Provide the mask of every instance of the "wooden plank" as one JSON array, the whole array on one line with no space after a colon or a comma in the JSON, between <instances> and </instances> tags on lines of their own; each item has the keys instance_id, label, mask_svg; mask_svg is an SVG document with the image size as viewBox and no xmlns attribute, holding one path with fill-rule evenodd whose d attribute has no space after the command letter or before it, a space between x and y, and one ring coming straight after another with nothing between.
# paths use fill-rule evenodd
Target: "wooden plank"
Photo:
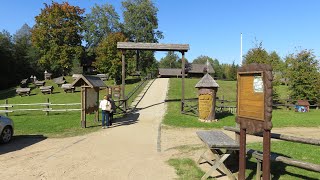
<instances>
[{"instance_id":1,"label":"wooden plank","mask_svg":"<svg viewBox=\"0 0 320 180\"><path fill-rule=\"evenodd\" d=\"M271 138L273 139L277 139L291 142L295 142L299 143L315 145L320 146L320 139L305 138L293 136L281 134L273 133L271 133ZM224 129L230 131L232 131L238 133L240 132L240 129L238 128L226 126L224 126ZM257 133L252 135L257 136L263 137L263 134L261 133Z\"/></svg>"},{"instance_id":2,"label":"wooden plank","mask_svg":"<svg viewBox=\"0 0 320 180\"><path fill-rule=\"evenodd\" d=\"M316 172L320 172L320 166L319 164L315 164L298 160L290 158L275 154L276 153L271 153L270 156L270 160L273 161L285 163L285 164L301 168L308 170L314 171ZM254 150L253 149L249 149L247 152L247 154L251 154L256 158L260 160L264 159L263 158L263 152Z\"/></svg>"},{"instance_id":3,"label":"wooden plank","mask_svg":"<svg viewBox=\"0 0 320 180\"><path fill-rule=\"evenodd\" d=\"M189 49L189 44L169 44L151 43L144 43L126 42L118 42L117 44L117 48L123 50L143 50L162 51L180 51L187 52L190 48Z\"/></svg>"}]
</instances>

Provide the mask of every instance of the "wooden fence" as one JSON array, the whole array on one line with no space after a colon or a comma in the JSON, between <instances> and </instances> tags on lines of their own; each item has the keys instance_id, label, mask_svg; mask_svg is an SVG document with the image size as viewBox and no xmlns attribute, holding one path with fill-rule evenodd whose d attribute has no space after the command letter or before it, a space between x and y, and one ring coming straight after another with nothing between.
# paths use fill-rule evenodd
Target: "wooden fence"
<instances>
[{"instance_id":1,"label":"wooden fence","mask_svg":"<svg viewBox=\"0 0 320 180\"><path fill-rule=\"evenodd\" d=\"M270 158L271 161L280 162L290 166L292 166L316 172L320 172L320 164L316 164L300 160L294 159L290 157L279 155L276 153L272 153L271 151ZM316 139L299 137L288 135L273 133L271 133L271 139L275 139L296 143L299 147L299 143L303 144L307 144L316 146L320 146L320 139ZM263 152L262 152L255 150L250 149L246 151L249 157L252 156L256 158L257 162L257 175L256 179L261 179L262 172L261 170L261 166L263 159ZM235 132L238 136L240 132L240 129L238 128L225 126L224 129L230 131ZM263 137L263 133L257 133L255 134L251 134L255 136ZM316 148L318 147L313 147Z\"/></svg>"},{"instance_id":2,"label":"wooden fence","mask_svg":"<svg viewBox=\"0 0 320 180\"><path fill-rule=\"evenodd\" d=\"M49 98L47 98L47 101L43 103L39 103L21 104L9 104L8 100L5 100L5 104L0 104L0 108L4 108L4 110L0 110L0 113L5 113L7 117L8 115L9 117L9 113L27 111L41 111L45 112L46 115L49 115L49 112L60 112L77 111L81 111L81 108L73 108L55 109L52 107L59 106L67 107L74 106L79 106L82 104L80 103L71 103L59 104L55 104L50 102Z\"/></svg>"}]
</instances>

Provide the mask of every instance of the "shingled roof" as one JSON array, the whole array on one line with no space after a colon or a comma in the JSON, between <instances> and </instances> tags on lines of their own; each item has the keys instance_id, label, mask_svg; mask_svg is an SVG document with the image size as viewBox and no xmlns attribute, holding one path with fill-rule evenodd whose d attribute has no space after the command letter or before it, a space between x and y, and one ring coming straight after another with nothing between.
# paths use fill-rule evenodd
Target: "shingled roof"
<instances>
[{"instance_id":1,"label":"shingled roof","mask_svg":"<svg viewBox=\"0 0 320 180\"><path fill-rule=\"evenodd\" d=\"M205 74L202 78L195 86L197 88L211 88L216 87L218 88L219 86L214 79L214 78L207 73L208 74Z\"/></svg>"},{"instance_id":2,"label":"shingled roof","mask_svg":"<svg viewBox=\"0 0 320 180\"><path fill-rule=\"evenodd\" d=\"M95 76L83 75L79 75L81 76L78 76L76 80L72 83L71 87L75 87L84 86L93 88L96 87L107 87L107 86L99 77Z\"/></svg>"},{"instance_id":3,"label":"shingled roof","mask_svg":"<svg viewBox=\"0 0 320 180\"><path fill-rule=\"evenodd\" d=\"M207 68L206 64L197 64L191 63L193 64L189 64L189 69L188 73L204 73L204 69ZM206 72L210 73L214 73L215 72L212 66L211 65L210 63L208 66L208 71Z\"/></svg>"},{"instance_id":4,"label":"shingled roof","mask_svg":"<svg viewBox=\"0 0 320 180\"><path fill-rule=\"evenodd\" d=\"M159 68L159 75L162 76L181 76L182 74L182 73L181 69L175 68Z\"/></svg>"}]
</instances>

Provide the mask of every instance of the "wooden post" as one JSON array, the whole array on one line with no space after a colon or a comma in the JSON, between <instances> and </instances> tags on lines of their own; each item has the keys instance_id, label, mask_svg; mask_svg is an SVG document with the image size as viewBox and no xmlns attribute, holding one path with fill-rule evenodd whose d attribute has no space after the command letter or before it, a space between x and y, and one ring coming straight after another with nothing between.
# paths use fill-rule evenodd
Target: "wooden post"
<instances>
[{"instance_id":1,"label":"wooden post","mask_svg":"<svg viewBox=\"0 0 320 180\"><path fill-rule=\"evenodd\" d=\"M136 50L136 57L135 55L136 63L136 71L139 71L139 50Z\"/></svg>"},{"instance_id":2,"label":"wooden post","mask_svg":"<svg viewBox=\"0 0 320 180\"><path fill-rule=\"evenodd\" d=\"M46 106L47 109L46 114L48 117L49 113L49 101L50 103L49 98L47 98L47 102L48 104Z\"/></svg>"},{"instance_id":3,"label":"wooden post","mask_svg":"<svg viewBox=\"0 0 320 180\"><path fill-rule=\"evenodd\" d=\"M212 99L213 97L212 101L211 116L211 120L215 120L216 118L215 117L215 113L216 99L216 92L218 88L214 88L213 91L213 95Z\"/></svg>"},{"instance_id":4,"label":"wooden post","mask_svg":"<svg viewBox=\"0 0 320 180\"><path fill-rule=\"evenodd\" d=\"M5 114L8 118L9 115L8 111L7 113L8 109L8 99L6 99L5 102L6 105L5 110L6 110Z\"/></svg>"},{"instance_id":5,"label":"wooden post","mask_svg":"<svg viewBox=\"0 0 320 180\"><path fill-rule=\"evenodd\" d=\"M86 89L85 87L81 87L81 126L82 128L86 128L86 114L85 109L86 101L85 103L86 93Z\"/></svg>"},{"instance_id":6,"label":"wooden post","mask_svg":"<svg viewBox=\"0 0 320 180\"><path fill-rule=\"evenodd\" d=\"M125 99L125 52L126 51L122 50L122 99ZM126 103L124 103L125 109L126 111Z\"/></svg>"},{"instance_id":7,"label":"wooden post","mask_svg":"<svg viewBox=\"0 0 320 180\"><path fill-rule=\"evenodd\" d=\"M182 93L181 102L181 112L184 112L184 108L185 92L185 84L184 79L185 81L184 77L185 79L185 60L184 56L185 52L181 52L182 56L182 91L181 95Z\"/></svg>"},{"instance_id":8,"label":"wooden post","mask_svg":"<svg viewBox=\"0 0 320 180\"><path fill-rule=\"evenodd\" d=\"M263 180L270 180L270 148L271 150L270 143L271 135L270 130L264 130L263 133Z\"/></svg>"},{"instance_id":9,"label":"wooden post","mask_svg":"<svg viewBox=\"0 0 320 180\"><path fill-rule=\"evenodd\" d=\"M240 128L240 147L239 151L240 149L239 156L239 170L238 179L240 180L244 180L245 178L246 162L246 129L242 128Z\"/></svg>"}]
</instances>

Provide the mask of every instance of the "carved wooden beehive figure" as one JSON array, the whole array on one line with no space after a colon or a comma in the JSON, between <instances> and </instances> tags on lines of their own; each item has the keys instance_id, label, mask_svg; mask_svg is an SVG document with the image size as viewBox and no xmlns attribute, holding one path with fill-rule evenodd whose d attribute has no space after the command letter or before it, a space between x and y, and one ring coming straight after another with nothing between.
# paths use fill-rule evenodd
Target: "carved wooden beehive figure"
<instances>
[{"instance_id":1,"label":"carved wooden beehive figure","mask_svg":"<svg viewBox=\"0 0 320 180\"><path fill-rule=\"evenodd\" d=\"M195 87L198 88L198 102L199 120L201 121L210 122L214 120L215 120L215 112L216 98L216 94L218 90L219 86L213 78L214 77L210 76L207 72L203 77L196 85Z\"/></svg>"}]
</instances>

